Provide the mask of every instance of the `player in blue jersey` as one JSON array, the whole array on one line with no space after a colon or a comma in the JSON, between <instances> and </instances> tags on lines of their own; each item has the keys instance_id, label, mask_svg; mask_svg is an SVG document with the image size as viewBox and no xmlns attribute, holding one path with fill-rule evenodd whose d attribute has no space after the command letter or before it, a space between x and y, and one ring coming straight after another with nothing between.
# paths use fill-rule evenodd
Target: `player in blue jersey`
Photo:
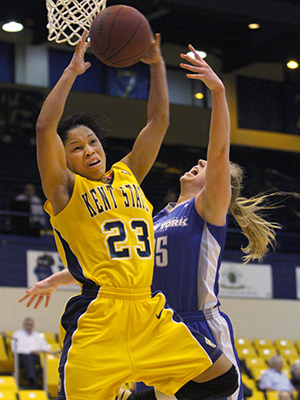
<instances>
[{"instance_id":1,"label":"player in blue jersey","mask_svg":"<svg viewBox=\"0 0 300 400\"><path fill-rule=\"evenodd\" d=\"M50 215L58 251L69 273L82 287L81 294L73 297L68 301L61 319L62 328L65 333L59 367L60 379L57 400L108 400L112 398L136 400L162 400L170 396L174 399L210 399L234 393L237 386L237 369L215 344L198 332L188 328L172 309L166 306L165 298L162 293L152 296L150 288L153 274L154 238L152 215L152 206L144 195L140 185L155 160L168 125L168 95L165 66L160 50L160 36L156 35L151 47L142 61L150 65L151 83L148 105L148 119L145 128L139 133L130 153L106 171L106 156L98 136L99 127L95 118L80 114L73 115L60 122L68 95L76 78L87 70L91 65L83 59L89 45L85 31L69 64L43 104L37 123L37 159L44 192L47 199L45 208ZM123 382L143 380L148 384L156 387L134 395L129 391L118 391ZM24 298L47 295L47 291L39 291L46 282L40 282ZM49 277L45 280L51 285L56 278Z\"/></svg>"},{"instance_id":2,"label":"player in blue jersey","mask_svg":"<svg viewBox=\"0 0 300 400\"><path fill-rule=\"evenodd\" d=\"M199 331L219 346L231 361L238 367L239 363L234 344L233 328L229 319L219 308L218 289L219 271L226 237L228 213L233 215L248 240L248 246L243 249L245 262L256 259L261 260L268 250L268 245L275 245L275 229L280 227L263 219L262 212L267 195L248 199L240 197L243 172L239 166L230 162L229 156L230 146L230 122L224 85L208 64L197 55L194 60L185 55L181 55L193 65L181 64L182 67L191 71L187 78L202 80L211 91L212 97L212 111L207 156L207 160L201 160L180 178L180 193L177 202L170 203L154 217L155 245L155 266L152 287L153 292L160 290L165 294L169 305L179 313L187 325ZM244 397L241 381L239 387L230 399L240 400ZM138 382L137 389L144 387ZM190 50L195 52L194 48L190 46Z\"/></svg>"}]
</instances>

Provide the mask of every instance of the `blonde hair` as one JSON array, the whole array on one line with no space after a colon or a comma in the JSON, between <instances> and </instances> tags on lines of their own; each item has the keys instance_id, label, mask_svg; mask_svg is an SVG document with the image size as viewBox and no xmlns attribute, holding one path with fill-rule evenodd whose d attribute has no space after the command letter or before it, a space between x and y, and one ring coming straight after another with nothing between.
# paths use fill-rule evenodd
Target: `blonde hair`
<instances>
[{"instance_id":1,"label":"blonde hair","mask_svg":"<svg viewBox=\"0 0 300 400\"><path fill-rule=\"evenodd\" d=\"M243 169L238 165L230 162L232 196L229 208L229 212L237 222L248 241L248 245L245 247L241 247L241 249L246 256L243 256L244 264L256 259L260 262L268 252L270 247L273 251L276 246L276 229L280 229L281 225L277 223L267 221L264 217L263 211L277 207L276 206L268 204L269 197L279 193L265 194L261 194L249 198L241 197L240 194L242 189Z\"/></svg>"}]
</instances>

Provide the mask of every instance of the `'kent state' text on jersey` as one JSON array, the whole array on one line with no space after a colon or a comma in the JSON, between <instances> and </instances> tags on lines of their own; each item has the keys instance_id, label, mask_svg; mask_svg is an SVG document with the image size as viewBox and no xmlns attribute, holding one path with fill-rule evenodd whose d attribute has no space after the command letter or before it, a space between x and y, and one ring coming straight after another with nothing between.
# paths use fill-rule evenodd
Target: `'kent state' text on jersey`
<instances>
[{"instance_id":1,"label":"'kent state' text on jersey","mask_svg":"<svg viewBox=\"0 0 300 400\"><path fill-rule=\"evenodd\" d=\"M124 163L120 162L113 165L107 176L111 177L108 183L92 181L75 174L75 182L73 192L68 204L58 215L54 215L51 205L48 201L45 206L51 217L51 222L54 229L57 246L62 260L74 277L81 283L128 288L145 288L151 285L153 270L153 256L154 238L152 216L152 206L146 198L131 170Z\"/></svg>"}]
</instances>

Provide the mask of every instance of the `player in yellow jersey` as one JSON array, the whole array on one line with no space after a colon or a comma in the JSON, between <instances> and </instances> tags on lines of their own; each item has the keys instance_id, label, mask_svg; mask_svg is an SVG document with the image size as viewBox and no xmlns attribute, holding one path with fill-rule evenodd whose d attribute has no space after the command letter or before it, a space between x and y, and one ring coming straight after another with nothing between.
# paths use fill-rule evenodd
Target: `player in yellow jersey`
<instances>
[{"instance_id":1,"label":"player in yellow jersey","mask_svg":"<svg viewBox=\"0 0 300 400\"><path fill-rule=\"evenodd\" d=\"M81 294L70 298L60 321L65 333L59 369L60 377L58 400L108 400L115 397L119 399L167 399L169 395L174 399L205 399L228 396L236 390L237 376L235 368L220 350L203 336L189 329L166 304L162 293L152 295L150 291L153 269L153 255L154 239L152 217L152 207L141 190L140 184L155 161L169 122L168 99L165 65L160 50L160 36L156 35L149 51L142 60L150 66L151 83L148 104L148 118L146 126L138 135L131 152L107 172L105 153L98 136L100 130L96 117L83 114L72 115L60 122L68 95L77 76L85 72L91 65L83 59L89 45L85 31L78 45L70 63L44 103L37 122L37 159L44 192L47 199L45 207L50 216L59 253L68 270L58 276L77 281L82 285ZM135 395L129 391L119 390L123 382L142 381L151 386L157 387ZM24 298L41 299L46 292L32 288ZM48 279L49 286L55 287L55 276Z\"/></svg>"}]
</instances>

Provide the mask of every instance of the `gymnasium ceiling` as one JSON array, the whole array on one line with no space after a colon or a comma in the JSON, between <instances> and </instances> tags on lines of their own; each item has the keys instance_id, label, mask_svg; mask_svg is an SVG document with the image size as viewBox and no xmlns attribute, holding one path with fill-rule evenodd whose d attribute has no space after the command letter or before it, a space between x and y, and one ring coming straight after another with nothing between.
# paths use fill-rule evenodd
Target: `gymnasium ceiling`
<instances>
[{"instance_id":1,"label":"gymnasium ceiling","mask_svg":"<svg viewBox=\"0 0 300 400\"><path fill-rule=\"evenodd\" d=\"M300 0L134 0L122 1L108 0L106 5L123 4L130 5L140 10L148 19L154 32L161 32L163 43L170 43L182 46L192 43L195 47L203 49L221 59L223 72L229 72L241 67L246 66L258 61L263 62L285 62L290 56L300 61ZM39 44L47 40L47 16L45 0L1 0L0 21L16 18L28 28L33 31L33 44ZM257 30L251 30L247 27L249 23L259 23L261 27Z\"/></svg>"}]
</instances>

